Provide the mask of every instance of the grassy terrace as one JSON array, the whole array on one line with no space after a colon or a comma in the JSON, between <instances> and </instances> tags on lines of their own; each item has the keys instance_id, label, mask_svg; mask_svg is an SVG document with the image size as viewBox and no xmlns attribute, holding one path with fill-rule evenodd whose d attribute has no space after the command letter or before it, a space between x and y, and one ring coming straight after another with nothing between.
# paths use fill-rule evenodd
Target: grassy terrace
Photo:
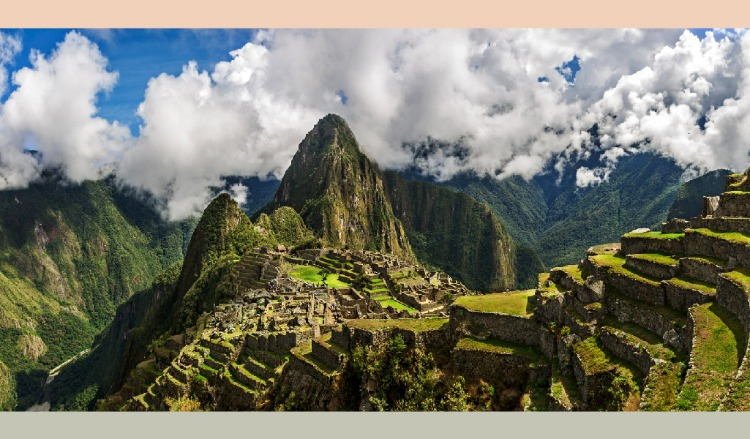
<instances>
[{"instance_id":1,"label":"grassy terrace","mask_svg":"<svg viewBox=\"0 0 750 439\"><path fill-rule=\"evenodd\" d=\"M531 315L533 311L529 298L534 295L535 290L526 290L517 292L503 293L497 293L459 297L453 304L463 307L471 311L503 313L516 316L525 317Z\"/></svg>"},{"instance_id":2,"label":"grassy terrace","mask_svg":"<svg viewBox=\"0 0 750 439\"><path fill-rule=\"evenodd\" d=\"M723 276L739 286L743 289L750 295L750 270L743 268L737 268L733 271L730 271L723 274Z\"/></svg>"},{"instance_id":3,"label":"grassy terrace","mask_svg":"<svg viewBox=\"0 0 750 439\"><path fill-rule=\"evenodd\" d=\"M314 366L318 371L327 376L331 376L336 374L336 370L332 369L312 355L312 341L310 340L299 345L291 350L292 355Z\"/></svg>"},{"instance_id":4,"label":"grassy terrace","mask_svg":"<svg viewBox=\"0 0 750 439\"><path fill-rule=\"evenodd\" d=\"M338 274L329 274L324 281L322 276L320 274L322 268L308 265L295 265L289 274L293 278L313 283L325 283L330 288L346 288L350 285L344 282L343 282L338 279Z\"/></svg>"},{"instance_id":5,"label":"grassy terrace","mask_svg":"<svg viewBox=\"0 0 750 439\"><path fill-rule=\"evenodd\" d=\"M739 354L738 349L743 338L743 332L740 322L726 310L717 304L713 303L693 307L691 310L695 323L692 358L693 366L688 372L678 399L677 408L681 410L702 411L715 411L718 407L737 371Z\"/></svg>"},{"instance_id":6,"label":"grassy terrace","mask_svg":"<svg viewBox=\"0 0 750 439\"><path fill-rule=\"evenodd\" d=\"M539 351L534 347L515 344L500 340L495 339L479 340L467 337L459 340L454 349L461 350L465 350L487 352L502 354L522 356L530 359L533 363L544 364L548 362Z\"/></svg>"},{"instance_id":7,"label":"grassy terrace","mask_svg":"<svg viewBox=\"0 0 750 439\"><path fill-rule=\"evenodd\" d=\"M636 381L640 378L640 375L632 366L611 354L603 347L597 337L595 336L586 339L574 345L573 349L580 359L586 374L596 374L611 371L625 379L631 381L633 387L637 387Z\"/></svg>"},{"instance_id":8,"label":"grassy terrace","mask_svg":"<svg viewBox=\"0 0 750 439\"><path fill-rule=\"evenodd\" d=\"M318 260L323 263L332 267L350 269L350 270L354 268L354 264L352 262L340 261L336 259L325 256Z\"/></svg>"},{"instance_id":9,"label":"grassy terrace","mask_svg":"<svg viewBox=\"0 0 750 439\"><path fill-rule=\"evenodd\" d=\"M619 251L620 243L610 243L608 244L604 244L596 245L588 249L588 253L594 255L613 255Z\"/></svg>"},{"instance_id":10,"label":"grassy terrace","mask_svg":"<svg viewBox=\"0 0 750 439\"><path fill-rule=\"evenodd\" d=\"M633 254L629 255L631 258L649 262L660 265L675 266L679 264L679 259L668 255L656 253L648 253L646 254Z\"/></svg>"},{"instance_id":11,"label":"grassy terrace","mask_svg":"<svg viewBox=\"0 0 750 439\"><path fill-rule=\"evenodd\" d=\"M706 256L690 256L688 257L684 257L684 259L688 259L698 261L703 263L715 265L720 267L724 266L726 262L723 260L717 258Z\"/></svg>"},{"instance_id":12,"label":"grassy terrace","mask_svg":"<svg viewBox=\"0 0 750 439\"><path fill-rule=\"evenodd\" d=\"M657 335L640 326L630 323L623 323L613 318L607 318L604 322L603 328L607 328L620 334L624 334L625 338L633 345L641 344L652 357L666 361L674 361L679 359L673 350L665 346L662 339Z\"/></svg>"},{"instance_id":13,"label":"grassy terrace","mask_svg":"<svg viewBox=\"0 0 750 439\"><path fill-rule=\"evenodd\" d=\"M633 269L622 266L614 266L610 267L610 272L622 275L636 281L656 286L660 285L660 280L645 274Z\"/></svg>"},{"instance_id":14,"label":"grassy terrace","mask_svg":"<svg viewBox=\"0 0 750 439\"><path fill-rule=\"evenodd\" d=\"M715 232L705 228L701 228L697 229L692 229L687 233L695 233L700 234L706 236L724 240L734 243L742 244L746 245L750 245L750 235L746 233L740 232Z\"/></svg>"},{"instance_id":15,"label":"grassy terrace","mask_svg":"<svg viewBox=\"0 0 750 439\"><path fill-rule=\"evenodd\" d=\"M608 285L605 291L605 296L631 303L641 309L646 310L660 314L672 322L679 326L683 326L687 324L687 316L675 310L668 307L655 305L628 297Z\"/></svg>"},{"instance_id":16,"label":"grassy terrace","mask_svg":"<svg viewBox=\"0 0 750 439\"><path fill-rule=\"evenodd\" d=\"M373 299L379 302L380 305L384 308L390 306L399 311L406 310L411 314L419 312L417 310L394 299L390 296L374 296Z\"/></svg>"},{"instance_id":17,"label":"grassy terrace","mask_svg":"<svg viewBox=\"0 0 750 439\"><path fill-rule=\"evenodd\" d=\"M750 411L750 370L748 370L747 358L742 371L731 384L731 391L728 393L721 409L723 411Z\"/></svg>"},{"instance_id":18,"label":"grassy terrace","mask_svg":"<svg viewBox=\"0 0 750 439\"><path fill-rule=\"evenodd\" d=\"M598 255L590 256L589 259L593 264L602 267L612 268L613 267L620 267L624 265L626 261L624 257L611 254L600 254Z\"/></svg>"},{"instance_id":19,"label":"grassy terrace","mask_svg":"<svg viewBox=\"0 0 750 439\"><path fill-rule=\"evenodd\" d=\"M640 408L644 411L660 411L658 412L670 411L676 408L681 378L681 373L684 366L682 363L675 363L666 362L653 365L646 380L643 396L643 406Z\"/></svg>"},{"instance_id":20,"label":"grassy terrace","mask_svg":"<svg viewBox=\"0 0 750 439\"><path fill-rule=\"evenodd\" d=\"M580 285L584 285L584 274L578 265L569 265L567 266L557 267L552 270L560 270L564 272L573 279L573 281Z\"/></svg>"},{"instance_id":21,"label":"grassy terrace","mask_svg":"<svg viewBox=\"0 0 750 439\"><path fill-rule=\"evenodd\" d=\"M319 340L321 344L327 347L332 350L338 354L343 354L347 355L350 353L342 347L336 344L331 342L332 332L329 332L321 336Z\"/></svg>"},{"instance_id":22,"label":"grassy terrace","mask_svg":"<svg viewBox=\"0 0 750 439\"><path fill-rule=\"evenodd\" d=\"M697 279L690 278L683 276L678 276L680 277L675 277L668 280L666 282L676 286L683 289L687 289L701 292L702 293L710 295L714 295L716 292L716 288L712 285Z\"/></svg>"},{"instance_id":23,"label":"grassy terrace","mask_svg":"<svg viewBox=\"0 0 750 439\"><path fill-rule=\"evenodd\" d=\"M366 330L374 330L397 329L407 330L417 332L437 330L441 328L448 323L449 318L423 318L419 319L359 319L351 320L345 323L348 327Z\"/></svg>"},{"instance_id":24,"label":"grassy terrace","mask_svg":"<svg viewBox=\"0 0 750 439\"><path fill-rule=\"evenodd\" d=\"M681 239L684 235L684 233L677 233L665 234L658 231L649 231L651 232L637 233L628 233L622 236L625 238L634 238L657 239Z\"/></svg>"},{"instance_id":25,"label":"grassy terrace","mask_svg":"<svg viewBox=\"0 0 750 439\"><path fill-rule=\"evenodd\" d=\"M576 383L572 376L565 375L561 374L557 368L553 367L552 372L550 390L551 395L565 406L570 407L576 402L580 400L580 393Z\"/></svg>"}]
</instances>

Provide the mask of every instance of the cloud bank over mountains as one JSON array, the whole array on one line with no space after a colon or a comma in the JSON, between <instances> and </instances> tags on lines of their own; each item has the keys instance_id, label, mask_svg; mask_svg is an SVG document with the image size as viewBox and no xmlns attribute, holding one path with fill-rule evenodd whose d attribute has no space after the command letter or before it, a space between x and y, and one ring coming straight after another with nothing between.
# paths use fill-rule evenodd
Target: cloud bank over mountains
<instances>
[{"instance_id":1,"label":"cloud bank over mountains","mask_svg":"<svg viewBox=\"0 0 750 439\"><path fill-rule=\"evenodd\" d=\"M205 67L188 61L179 75L162 74L150 80L137 112L142 121L137 136L125 126L97 116L97 102L117 85L118 77L97 45L78 32L70 32L52 53L31 52L31 66L13 70L13 59L20 50L20 39L0 32L0 91L12 90L0 106L0 189L26 186L46 167L60 168L73 182L99 178L114 171L123 183L151 192L161 202L169 218L180 219L202 210L225 175L282 176L302 138L318 119L330 112L346 117L366 153L385 167L398 169L413 165L441 180L469 170L502 178L513 174L529 178L541 172L550 161L561 171L568 163L597 153L601 166L576 169L578 186L602 183L623 155L649 151L671 157L691 173L724 167L740 170L750 164L750 35L742 31L718 31L699 38L687 30L532 30L283 30L258 32L250 42L230 53L232 60ZM245 187L231 188L239 199L249 196ZM598 142L592 140L591 127L598 126ZM581 70L570 68L575 58Z\"/></svg>"}]
</instances>

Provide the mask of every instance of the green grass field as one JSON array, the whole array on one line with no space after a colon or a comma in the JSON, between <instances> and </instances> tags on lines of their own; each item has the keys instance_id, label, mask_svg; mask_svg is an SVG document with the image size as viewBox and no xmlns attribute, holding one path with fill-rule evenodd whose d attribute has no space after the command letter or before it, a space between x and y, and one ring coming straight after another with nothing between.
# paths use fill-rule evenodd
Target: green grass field
<instances>
[{"instance_id":1,"label":"green grass field","mask_svg":"<svg viewBox=\"0 0 750 439\"><path fill-rule=\"evenodd\" d=\"M673 266L679 264L679 260L671 256L657 253L648 253L644 254L634 254L630 255L630 257L650 262L661 265L666 265Z\"/></svg>"},{"instance_id":2,"label":"green grass field","mask_svg":"<svg viewBox=\"0 0 750 439\"><path fill-rule=\"evenodd\" d=\"M677 233L665 234L658 231L649 231L651 232L639 233L628 233L622 236L628 238L637 238L660 239L679 239L683 237L685 233Z\"/></svg>"},{"instance_id":3,"label":"green grass field","mask_svg":"<svg viewBox=\"0 0 750 439\"><path fill-rule=\"evenodd\" d=\"M313 283L318 283L323 282L330 288L346 288L350 285L338 279L338 274L329 274L324 281L320 273L321 269L317 267L308 265L295 265L290 272L290 276L294 278Z\"/></svg>"},{"instance_id":4,"label":"green grass field","mask_svg":"<svg viewBox=\"0 0 750 439\"><path fill-rule=\"evenodd\" d=\"M419 319L366 319L350 320L344 324L352 328L358 328L368 330L391 329L399 329L410 330L416 332L435 330L439 329L448 323L449 318L423 318Z\"/></svg>"},{"instance_id":5,"label":"green grass field","mask_svg":"<svg viewBox=\"0 0 750 439\"><path fill-rule=\"evenodd\" d=\"M529 307L529 298L534 295L535 290L525 290L523 291L504 293L497 293L459 297L454 304L473 311L488 312L495 312L524 317L528 316L532 313Z\"/></svg>"},{"instance_id":6,"label":"green grass field","mask_svg":"<svg viewBox=\"0 0 750 439\"><path fill-rule=\"evenodd\" d=\"M386 307L390 306L399 311L405 310L411 313L416 313L417 310L404 304L393 299L389 296L381 301L376 298L382 307Z\"/></svg>"},{"instance_id":7,"label":"green grass field","mask_svg":"<svg viewBox=\"0 0 750 439\"><path fill-rule=\"evenodd\" d=\"M741 345L742 339L742 327L740 322L724 308L714 303L709 303L691 308L691 313L695 322L693 349L692 355L693 367L689 370L678 399L677 406L678 410L701 411L713 411L717 409L731 382L735 376L738 368L738 349Z\"/></svg>"}]
</instances>

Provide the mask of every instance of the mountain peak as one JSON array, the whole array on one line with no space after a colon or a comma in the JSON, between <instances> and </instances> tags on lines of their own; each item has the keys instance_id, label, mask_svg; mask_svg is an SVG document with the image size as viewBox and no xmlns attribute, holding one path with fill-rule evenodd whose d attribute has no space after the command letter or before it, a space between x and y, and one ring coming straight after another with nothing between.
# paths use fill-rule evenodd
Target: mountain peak
<instances>
[{"instance_id":1,"label":"mountain peak","mask_svg":"<svg viewBox=\"0 0 750 439\"><path fill-rule=\"evenodd\" d=\"M328 114L317 123L300 144L269 208L273 210L283 206L290 206L299 213L307 226L311 228L328 244L335 247L346 247L362 250L367 249L392 253L409 259L413 256L401 223L396 219L385 195L379 169L360 150L356 138L343 118L334 114Z\"/></svg>"},{"instance_id":2,"label":"mountain peak","mask_svg":"<svg viewBox=\"0 0 750 439\"><path fill-rule=\"evenodd\" d=\"M317 122L311 131L306 136L304 140L300 143L298 151L293 160L301 160L305 161L309 156L322 159L321 154L331 158L336 155L340 155L346 152L358 158L362 153L354 135L344 118L335 114L328 114Z\"/></svg>"}]
</instances>

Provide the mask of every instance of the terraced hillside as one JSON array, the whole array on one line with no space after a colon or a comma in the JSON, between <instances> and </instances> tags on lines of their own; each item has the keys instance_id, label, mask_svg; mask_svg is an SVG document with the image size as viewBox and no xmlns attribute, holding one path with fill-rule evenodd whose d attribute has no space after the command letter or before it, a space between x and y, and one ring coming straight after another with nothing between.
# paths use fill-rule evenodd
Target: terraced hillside
<instances>
[{"instance_id":1,"label":"terraced hillside","mask_svg":"<svg viewBox=\"0 0 750 439\"><path fill-rule=\"evenodd\" d=\"M138 410L179 410L188 407L212 410L549 410L701 411L747 410L750 385L748 350L750 319L750 170L744 175L728 175L728 190L717 199L706 199L701 217L666 222L660 232L641 229L623 235L620 242L591 247L579 264L559 267L539 276L537 288L507 293L447 295L456 288L447 277L376 253L319 250L265 257L253 249L236 264L238 273L259 280L270 260L288 260L300 278L285 281L282 262L265 290L260 283L236 280L250 292L230 303L219 304L194 327L166 342L156 353L156 360L143 362L126 384L128 399L111 399L99 407ZM381 292L400 298L405 290L415 302L431 293L430 301L448 307L415 313L381 312ZM348 286L340 291L328 284L322 271ZM440 286L431 290L431 278Z\"/></svg>"}]
</instances>

